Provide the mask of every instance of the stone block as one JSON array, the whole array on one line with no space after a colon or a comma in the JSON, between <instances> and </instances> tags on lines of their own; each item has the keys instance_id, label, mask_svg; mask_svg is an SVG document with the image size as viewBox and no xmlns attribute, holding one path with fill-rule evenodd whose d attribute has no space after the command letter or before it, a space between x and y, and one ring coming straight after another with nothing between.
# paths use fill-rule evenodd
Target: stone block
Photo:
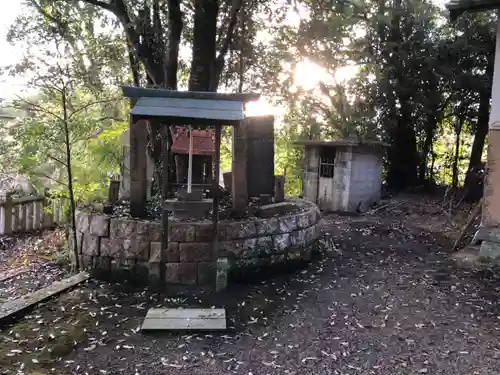
<instances>
[{"instance_id":1,"label":"stone block","mask_svg":"<svg viewBox=\"0 0 500 375\"><path fill-rule=\"evenodd\" d=\"M95 215L91 217L89 231L91 235L103 237L107 237L109 234L109 225L110 219L108 216L100 215Z\"/></svg>"},{"instance_id":2,"label":"stone block","mask_svg":"<svg viewBox=\"0 0 500 375\"><path fill-rule=\"evenodd\" d=\"M225 289L227 288L228 280L229 263L227 258L223 257L222 258L218 258L216 264L216 291L220 291Z\"/></svg>"},{"instance_id":3,"label":"stone block","mask_svg":"<svg viewBox=\"0 0 500 375\"><path fill-rule=\"evenodd\" d=\"M289 261L294 261L302 259L302 249L299 247L289 247L286 253L286 259Z\"/></svg>"},{"instance_id":4,"label":"stone block","mask_svg":"<svg viewBox=\"0 0 500 375\"><path fill-rule=\"evenodd\" d=\"M296 204L292 202L280 202L271 204L259 207L257 215L263 218L268 218L279 215L283 215L290 212L292 210L298 208Z\"/></svg>"},{"instance_id":5,"label":"stone block","mask_svg":"<svg viewBox=\"0 0 500 375\"><path fill-rule=\"evenodd\" d=\"M257 235L262 236L275 234L279 232L279 226L278 219L276 218L270 218L268 219L261 219L256 221L256 225Z\"/></svg>"},{"instance_id":6,"label":"stone block","mask_svg":"<svg viewBox=\"0 0 500 375\"><path fill-rule=\"evenodd\" d=\"M136 259L146 261L148 261L150 256L150 242L142 239L136 239L134 242L136 257Z\"/></svg>"},{"instance_id":7,"label":"stone block","mask_svg":"<svg viewBox=\"0 0 500 375\"><path fill-rule=\"evenodd\" d=\"M172 223L170 226L169 240L173 242L190 242L194 241L195 237L195 229L188 224L184 223Z\"/></svg>"},{"instance_id":8,"label":"stone block","mask_svg":"<svg viewBox=\"0 0 500 375\"><path fill-rule=\"evenodd\" d=\"M181 282L180 271L181 273L180 265L182 264L178 263L167 263L165 267L165 282L171 284L177 284Z\"/></svg>"},{"instance_id":9,"label":"stone block","mask_svg":"<svg viewBox=\"0 0 500 375\"><path fill-rule=\"evenodd\" d=\"M149 233L149 237L151 242L160 242L162 241L163 231L162 223L160 222L149 222L148 225Z\"/></svg>"},{"instance_id":10,"label":"stone block","mask_svg":"<svg viewBox=\"0 0 500 375\"><path fill-rule=\"evenodd\" d=\"M243 221L241 222L225 223L226 237L227 240L242 239L253 237L256 237L257 233L256 227L256 223L253 221Z\"/></svg>"},{"instance_id":11,"label":"stone block","mask_svg":"<svg viewBox=\"0 0 500 375\"><path fill-rule=\"evenodd\" d=\"M88 232L90 227L90 220L92 216L90 214L83 212L77 212L76 215L76 226L78 231L83 232Z\"/></svg>"},{"instance_id":12,"label":"stone block","mask_svg":"<svg viewBox=\"0 0 500 375\"><path fill-rule=\"evenodd\" d=\"M135 259L136 255L136 250L134 245L134 241L130 239L124 239L123 242L122 248L123 250L122 254L124 259Z\"/></svg>"},{"instance_id":13,"label":"stone block","mask_svg":"<svg viewBox=\"0 0 500 375\"><path fill-rule=\"evenodd\" d=\"M305 230L298 230L290 233L290 245L298 247L306 245L305 244Z\"/></svg>"},{"instance_id":14,"label":"stone block","mask_svg":"<svg viewBox=\"0 0 500 375\"><path fill-rule=\"evenodd\" d=\"M289 233L297 229L297 219L296 215L290 215L283 217L279 218L279 233Z\"/></svg>"},{"instance_id":15,"label":"stone block","mask_svg":"<svg viewBox=\"0 0 500 375\"><path fill-rule=\"evenodd\" d=\"M259 252L257 245L258 238L247 238L249 239L244 239L228 241L224 241L219 243L218 256L225 257L229 256L236 257L250 257L257 256Z\"/></svg>"},{"instance_id":16,"label":"stone block","mask_svg":"<svg viewBox=\"0 0 500 375\"><path fill-rule=\"evenodd\" d=\"M195 242L191 243L180 243L179 248L180 262L194 262L207 261L211 260L213 245L212 243L200 243Z\"/></svg>"},{"instance_id":17,"label":"stone block","mask_svg":"<svg viewBox=\"0 0 500 375\"><path fill-rule=\"evenodd\" d=\"M149 223L146 221L136 221L136 234L144 236L148 236L149 228Z\"/></svg>"},{"instance_id":18,"label":"stone block","mask_svg":"<svg viewBox=\"0 0 500 375\"><path fill-rule=\"evenodd\" d=\"M83 232L77 231L77 241L78 253L81 254L83 250L83 246L84 234Z\"/></svg>"},{"instance_id":19,"label":"stone block","mask_svg":"<svg viewBox=\"0 0 500 375\"><path fill-rule=\"evenodd\" d=\"M180 281L182 284L191 285L196 285L197 283L198 271L197 263L193 262L186 262L184 263L178 263L179 267Z\"/></svg>"},{"instance_id":20,"label":"stone block","mask_svg":"<svg viewBox=\"0 0 500 375\"><path fill-rule=\"evenodd\" d=\"M256 247L256 251L257 255L266 255L270 254L274 252L274 244L272 236L264 236L262 237L258 237L257 240Z\"/></svg>"},{"instance_id":21,"label":"stone block","mask_svg":"<svg viewBox=\"0 0 500 375\"><path fill-rule=\"evenodd\" d=\"M201 285L207 285L211 284L215 281L216 271L216 267L214 262L199 262L198 265L198 284Z\"/></svg>"},{"instance_id":22,"label":"stone block","mask_svg":"<svg viewBox=\"0 0 500 375\"><path fill-rule=\"evenodd\" d=\"M166 258L167 262L179 262L180 258L179 247L179 243L177 242L169 242L167 247L166 254Z\"/></svg>"},{"instance_id":23,"label":"stone block","mask_svg":"<svg viewBox=\"0 0 500 375\"><path fill-rule=\"evenodd\" d=\"M214 236L214 231L212 222L207 220L208 221L200 222L202 223L197 223L193 226L195 229L195 241L200 242L210 242L213 240Z\"/></svg>"},{"instance_id":24,"label":"stone block","mask_svg":"<svg viewBox=\"0 0 500 375\"><path fill-rule=\"evenodd\" d=\"M304 230L304 243L307 245L313 242L317 239L318 235L317 231L318 229L317 227L320 225L316 224Z\"/></svg>"},{"instance_id":25,"label":"stone block","mask_svg":"<svg viewBox=\"0 0 500 375\"><path fill-rule=\"evenodd\" d=\"M274 246L274 252L278 253L280 252L284 252L290 245L290 234L288 233L284 233L282 234L275 235L273 236Z\"/></svg>"},{"instance_id":26,"label":"stone block","mask_svg":"<svg viewBox=\"0 0 500 375\"><path fill-rule=\"evenodd\" d=\"M123 247L123 240L119 238L101 238L100 251L100 256L118 257L118 255L122 253Z\"/></svg>"},{"instance_id":27,"label":"stone block","mask_svg":"<svg viewBox=\"0 0 500 375\"><path fill-rule=\"evenodd\" d=\"M150 245L150 253L149 262L152 263L160 263L162 260L162 243L160 242L151 242Z\"/></svg>"},{"instance_id":28,"label":"stone block","mask_svg":"<svg viewBox=\"0 0 500 375\"><path fill-rule=\"evenodd\" d=\"M311 216L309 212L305 212L298 215L297 216L297 227L303 229L301 228L306 228L312 225L313 224Z\"/></svg>"},{"instance_id":29,"label":"stone block","mask_svg":"<svg viewBox=\"0 0 500 375\"><path fill-rule=\"evenodd\" d=\"M110 218L110 227L109 232L111 238L116 238L129 239L135 235L136 231L136 221L127 219L119 218Z\"/></svg>"},{"instance_id":30,"label":"stone block","mask_svg":"<svg viewBox=\"0 0 500 375\"><path fill-rule=\"evenodd\" d=\"M100 239L99 237L86 234L88 235L84 235L83 239L82 254L88 256L95 256L99 255Z\"/></svg>"},{"instance_id":31,"label":"stone block","mask_svg":"<svg viewBox=\"0 0 500 375\"><path fill-rule=\"evenodd\" d=\"M161 270L162 264L160 263L151 263L151 261L148 265L148 275L149 283L152 285L160 284L162 275L161 274Z\"/></svg>"}]
</instances>

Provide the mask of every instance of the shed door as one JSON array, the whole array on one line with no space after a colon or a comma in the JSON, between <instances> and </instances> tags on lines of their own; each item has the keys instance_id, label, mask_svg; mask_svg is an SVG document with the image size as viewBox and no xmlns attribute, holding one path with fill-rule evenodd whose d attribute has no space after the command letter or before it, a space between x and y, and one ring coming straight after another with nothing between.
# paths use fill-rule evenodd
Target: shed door
<instances>
[{"instance_id":1,"label":"shed door","mask_svg":"<svg viewBox=\"0 0 500 375\"><path fill-rule=\"evenodd\" d=\"M323 210L331 210L333 205L333 190L335 153L335 149L330 147L324 147L320 149L320 164L318 194L318 203L319 207Z\"/></svg>"}]
</instances>

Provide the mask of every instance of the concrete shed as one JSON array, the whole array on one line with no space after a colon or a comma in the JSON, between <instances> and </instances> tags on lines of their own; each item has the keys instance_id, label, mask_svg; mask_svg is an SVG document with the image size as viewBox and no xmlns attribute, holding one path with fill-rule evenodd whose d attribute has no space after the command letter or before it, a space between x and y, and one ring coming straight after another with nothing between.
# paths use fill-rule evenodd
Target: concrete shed
<instances>
[{"instance_id":1,"label":"concrete shed","mask_svg":"<svg viewBox=\"0 0 500 375\"><path fill-rule=\"evenodd\" d=\"M383 159L385 152L386 144L376 141L368 141L362 142L349 140L321 141L306 140L297 143L305 147L305 162L303 184L303 197L317 204L322 211L346 211L350 212L365 211L374 203L379 201L381 193Z\"/></svg>"}]
</instances>

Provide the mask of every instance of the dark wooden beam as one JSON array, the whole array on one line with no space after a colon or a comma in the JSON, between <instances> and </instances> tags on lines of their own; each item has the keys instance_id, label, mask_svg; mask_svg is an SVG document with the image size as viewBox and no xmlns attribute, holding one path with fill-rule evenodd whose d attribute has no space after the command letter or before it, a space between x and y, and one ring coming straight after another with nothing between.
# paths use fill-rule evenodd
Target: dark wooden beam
<instances>
[{"instance_id":1,"label":"dark wooden beam","mask_svg":"<svg viewBox=\"0 0 500 375\"><path fill-rule=\"evenodd\" d=\"M130 116L130 132L129 130L130 144L130 213L132 217L146 217L147 186L147 158L146 154L147 140L147 126L139 122L134 116Z\"/></svg>"},{"instance_id":2,"label":"dark wooden beam","mask_svg":"<svg viewBox=\"0 0 500 375\"><path fill-rule=\"evenodd\" d=\"M125 86L121 86L124 96L129 98L152 97L175 98L205 99L219 100L236 101L246 102L258 100L261 95L256 93L226 93L208 92L186 91L179 91L163 89L149 88L145 88L123 85Z\"/></svg>"}]
</instances>

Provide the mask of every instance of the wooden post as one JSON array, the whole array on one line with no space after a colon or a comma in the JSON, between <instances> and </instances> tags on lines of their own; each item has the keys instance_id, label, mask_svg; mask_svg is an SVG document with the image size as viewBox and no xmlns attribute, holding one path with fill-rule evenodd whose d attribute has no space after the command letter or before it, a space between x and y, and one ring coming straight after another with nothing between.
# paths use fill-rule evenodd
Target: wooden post
<instances>
[{"instance_id":1,"label":"wooden post","mask_svg":"<svg viewBox=\"0 0 500 375\"><path fill-rule=\"evenodd\" d=\"M283 202L284 200L285 195L284 190L284 176L275 176L275 182L274 191L275 203Z\"/></svg>"},{"instance_id":2,"label":"wooden post","mask_svg":"<svg viewBox=\"0 0 500 375\"><path fill-rule=\"evenodd\" d=\"M0 198L3 202L0 208L0 233L5 235L12 234L12 199L10 194L3 194Z\"/></svg>"},{"instance_id":3,"label":"wooden post","mask_svg":"<svg viewBox=\"0 0 500 375\"><path fill-rule=\"evenodd\" d=\"M119 196L120 180L118 180L115 178L111 178L110 181L109 189L108 200L109 203L115 205L119 198Z\"/></svg>"},{"instance_id":4,"label":"wooden post","mask_svg":"<svg viewBox=\"0 0 500 375\"><path fill-rule=\"evenodd\" d=\"M187 189L187 193L191 193L192 189L192 169L193 149L193 144L192 127L190 126L188 127L189 135L189 141L188 162L188 179L187 183L188 183Z\"/></svg>"},{"instance_id":5,"label":"wooden post","mask_svg":"<svg viewBox=\"0 0 500 375\"><path fill-rule=\"evenodd\" d=\"M130 129L129 133L130 139L130 212L132 217L144 217L146 213L147 187L147 160L146 156L147 138L147 127L142 121L138 121L134 116L130 116Z\"/></svg>"},{"instance_id":6,"label":"wooden post","mask_svg":"<svg viewBox=\"0 0 500 375\"><path fill-rule=\"evenodd\" d=\"M233 213L237 216L242 216L245 212L248 201L247 178L247 149L246 126L246 121L244 120L232 128L232 199Z\"/></svg>"},{"instance_id":7,"label":"wooden post","mask_svg":"<svg viewBox=\"0 0 500 375\"><path fill-rule=\"evenodd\" d=\"M213 259L216 260L218 257L218 252L219 232L218 228L219 214L219 185L220 163L220 155L221 133L221 125L215 125L215 144L214 167L214 175L212 183L213 183L213 213L212 220L213 224L214 236Z\"/></svg>"},{"instance_id":8,"label":"wooden post","mask_svg":"<svg viewBox=\"0 0 500 375\"><path fill-rule=\"evenodd\" d=\"M168 140L168 135L169 129L167 125L160 129L161 138L162 158L162 184L161 188L162 202L162 250L160 256L160 261L161 265L160 272L161 281L166 280L165 275L166 270L164 265L163 265L166 260L166 255L168 247L169 239L168 211L165 210L164 204L169 194L169 175L170 171L169 164L170 150Z\"/></svg>"}]
</instances>

